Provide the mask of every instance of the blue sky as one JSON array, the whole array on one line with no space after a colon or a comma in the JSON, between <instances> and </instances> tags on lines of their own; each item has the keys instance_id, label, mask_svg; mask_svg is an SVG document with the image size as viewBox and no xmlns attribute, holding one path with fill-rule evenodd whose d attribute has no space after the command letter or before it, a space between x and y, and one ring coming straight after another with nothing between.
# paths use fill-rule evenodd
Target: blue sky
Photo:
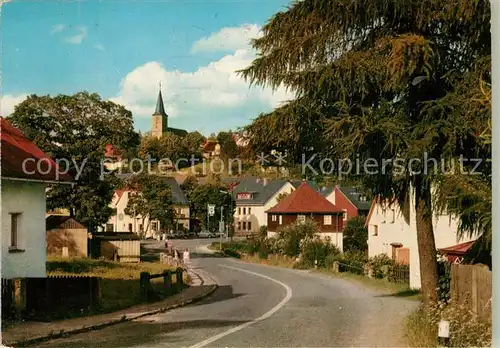
<instances>
[{"instance_id":1,"label":"blue sky","mask_svg":"<svg viewBox=\"0 0 500 348\"><path fill-rule=\"evenodd\" d=\"M190 130L198 130L205 134L244 125L261 112L269 111L291 96L280 90L275 93L259 88L249 89L248 84L234 74L234 70L247 66L255 56L247 40L258 35L260 28L268 18L288 5L288 0L244 1L83 1L79 2L45 1L35 2L14 0L2 5L2 115L8 115L14 106L28 94L71 94L81 90L96 92L104 98L123 104L133 112L136 128L145 131L149 130L159 82L161 81L170 126Z\"/></svg>"}]
</instances>

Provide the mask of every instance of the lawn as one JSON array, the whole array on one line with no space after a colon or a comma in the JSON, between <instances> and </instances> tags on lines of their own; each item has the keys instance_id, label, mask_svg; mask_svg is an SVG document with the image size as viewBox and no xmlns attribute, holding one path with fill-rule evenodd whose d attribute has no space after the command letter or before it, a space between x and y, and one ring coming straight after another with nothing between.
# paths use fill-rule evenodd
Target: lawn
<instances>
[{"instance_id":1,"label":"lawn","mask_svg":"<svg viewBox=\"0 0 500 348\"><path fill-rule=\"evenodd\" d=\"M81 258L70 259L54 258L49 258L47 262L47 275L52 276L65 275L101 277L101 296L99 312L108 312L123 309L141 303L140 292L140 272L146 272L153 274L159 274L170 269L168 265L153 262L129 263L123 263L100 260L96 260ZM165 298L168 294L164 292L163 283L163 277L150 280L153 288L158 295L158 299ZM187 284L191 281L186 273L183 278ZM175 275L171 279L175 284Z\"/></svg>"}]
</instances>

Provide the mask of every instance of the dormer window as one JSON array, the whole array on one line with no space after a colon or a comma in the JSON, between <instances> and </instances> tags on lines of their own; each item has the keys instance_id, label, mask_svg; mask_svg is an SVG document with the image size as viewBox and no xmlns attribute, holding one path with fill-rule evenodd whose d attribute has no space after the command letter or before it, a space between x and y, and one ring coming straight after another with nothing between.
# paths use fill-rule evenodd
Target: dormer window
<instances>
[{"instance_id":1,"label":"dormer window","mask_svg":"<svg viewBox=\"0 0 500 348\"><path fill-rule=\"evenodd\" d=\"M237 199L240 200L251 199L253 198L253 194L248 192L242 192L237 194Z\"/></svg>"}]
</instances>

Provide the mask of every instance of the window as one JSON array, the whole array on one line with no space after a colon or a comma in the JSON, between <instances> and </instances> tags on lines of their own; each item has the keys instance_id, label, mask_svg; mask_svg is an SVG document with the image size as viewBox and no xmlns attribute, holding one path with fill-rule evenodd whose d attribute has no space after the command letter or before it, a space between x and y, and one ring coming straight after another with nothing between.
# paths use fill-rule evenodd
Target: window
<instances>
[{"instance_id":1,"label":"window","mask_svg":"<svg viewBox=\"0 0 500 348\"><path fill-rule=\"evenodd\" d=\"M252 230L251 226L251 222L248 222L248 231L251 231Z\"/></svg>"},{"instance_id":2,"label":"window","mask_svg":"<svg viewBox=\"0 0 500 348\"><path fill-rule=\"evenodd\" d=\"M133 232L133 226L131 222L130 224L129 222L128 227L129 232Z\"/></svg>"},{"instance_id":3,"label":"window","mask_svg":"<svg viewBox=\"0 0 500 348\"><path fill-rule=\"evenodd\" d=\"M249 207L248 209L248 213L250 216L251 212L251 207Z\"/></svg>"},{"instance_id":4,"label":"window","mask_svg":"<svg viewBox=\"0 0 500 348\"><path fill-rule=\"evenodd\" d=\"M391 223L395 223L395 209L391 209Z\"/></svg>"},{"instance_id":5,"label":"window","mask_svg":"<svg viewBox=\"0 0 500 348\"><path fill-rule=\"evenodd\" d=\"M279 225L282 225L282 215L279 215Z\"/></svg>"},{"instance_id":6,"label":"window","mask_svg":"<svg viewBox=\"0 0 500 348\"><path fill-rule=\"evenodd\" d=\"M246 230L246 221L243 221L243 230Z\"/></svg>"},{"instance_id":7,"label":"window","mask_svg":"<svg viewBox=\"0 0 500 348\"><path fill-rule=\"evenodd\" d=\"M106 232L113 232L114 230L114 225L112 224L106 224Z\"/></svg>"},{"instance_id":8,"label":"window","mask_svg":"<svg viewBox=\"0 0 500 348\"><path fill-rule=\"evenodd\" d=\"M11 213L11 241L10 245L12 249L17 249L19 245L18 244L18 239L19 235L18 234L20 225L21 213Z\"/></svg>"},{"instance_id":9,"label":"window","mask_svg":"<svg viewBox=\"0 0 500 348\"><path fill-rule=\"evenodd\" d=\"M158 230L158 223L157 221L153 221L151 224L151 227L153 232L157 232Z\"/></svg>"},{"instance_id":10,"label":"window","mask_svg":"<svg viewBox=\"0 0 500 348\"><path fill-rule=\"evenodd\" d=\"M346 221L348 217L347 210L348 209L343 209L343 220Z\"/></svg>"},{"instance_id":11,"label":"window","mask_svg":"<svg viewBox=\"0 0 500 348\"><path fill-rule=\"evenodd\" d=\"M143 232L143 225L141 224L139 224L139 231L142 232Z\"/></svg>"},{"instance_id":12,"label":"window","mask_svg":"<svg viewBox=\"0 0 500 348\"><path fill-rule=\"evenodd\" d=\"M302 223L306 222L305 221L305 217L306 219L305 215L298 215L297 218L297 222Z\"/></svg>"},{"instance_id":13,"label":"window","mask_svg":"<svg viewBox=\"0 0 500 348\"><path fill-rule=\"evenodd\" d=\"M243 215L246 215L246 209L247 208L243 207Z\"/></svg>"},{"instance_id":14,"label":"window","mask_svg":"<svg viewBox=\"0 0 500 348\"><path fill-rule=\"evenodd\" d=\"M238 230L241 230L241 222L238 222L237 227Z\"/></svg>"},{"instance_id":15,"label":"window","mask_svg":"<svg viewBox=\"0 0 500 348\"><path fill-rule=\"evenodd\" d=\"M237 215L241 215L241 209L242 208L238 207L238 211Z\"/></svg>"},{"instance_id":16,"label":"window","mask_svg":"<svg viewBox=\"0 0 500 348\"><path fill-rule=\"evenodd\" d=\"M273 214L271 216L273 222L276 222L277 220L277 215Z\"/></svg>"},{"instance_id":17,"label":"window","mask_svg":"<svg viewBox=\"0 0 500 348\"><path fill-rule=\"evenodd\" d=\"M373 225L373 236L378 236L378 225Z\"/></svg>"},{"instance_id":18,"label":"window","mask_svg":"<svg viewBox=\"0 0 500 348\"><path fill-rule=\"evenodd\" d=\"M332 225L332 216L330 215L324 215L324 220L323 224L326 226L327 225Z\"/></svg>"}]
</instances>

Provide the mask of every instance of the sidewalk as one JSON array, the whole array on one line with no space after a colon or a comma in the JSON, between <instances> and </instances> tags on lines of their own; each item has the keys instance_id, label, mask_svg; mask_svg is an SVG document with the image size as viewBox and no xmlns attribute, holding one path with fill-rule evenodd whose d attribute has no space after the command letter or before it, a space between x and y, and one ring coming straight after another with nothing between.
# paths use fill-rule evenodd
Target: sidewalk
<instances>
[{"instance_id":1,"label":"sidewalk","mask_svg":"<svg viewBox=\"0 0 500 348\"><path fill-rule=\"evenodd\" d=\"M211 294L217 289L217 285L207 274L187 270L192 279L192 283L190 287L164 300L149 304L139 305L123 310L111 313L51 322L47 323L43 322L24 322L8 328L2 331L1 336L3 345L8 346L17 346L21 344L25 345L60 337L70 334L80 333L97 329L146 316L160 313L168 310L187 305L203 298Z\"/></svg>"}]
</instances>

